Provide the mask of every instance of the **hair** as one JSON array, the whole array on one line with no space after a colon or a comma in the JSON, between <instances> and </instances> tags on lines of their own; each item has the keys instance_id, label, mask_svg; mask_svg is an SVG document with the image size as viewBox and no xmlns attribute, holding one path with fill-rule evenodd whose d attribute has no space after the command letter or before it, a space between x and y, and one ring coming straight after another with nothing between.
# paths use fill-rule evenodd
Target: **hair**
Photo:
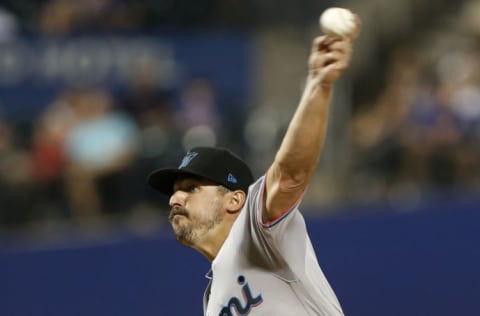
<instances>
[{"instance_id":1,"label":"hair","mask_svg":"<svg viewBox=\"0 0 480 316\"><path fill-rule=\"evenodd\" d=\"M229 192L230 192L232 191L224 186L220 185L218 187L218 192L222 195L224 195L228 193Z\"/></svg>"}]
</instances>

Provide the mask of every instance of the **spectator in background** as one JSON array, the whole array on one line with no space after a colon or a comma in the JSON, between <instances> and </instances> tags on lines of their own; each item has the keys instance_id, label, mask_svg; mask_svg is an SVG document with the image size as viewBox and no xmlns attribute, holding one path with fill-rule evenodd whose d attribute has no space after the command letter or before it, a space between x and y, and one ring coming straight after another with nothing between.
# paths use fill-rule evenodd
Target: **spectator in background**
<instances>
[{"instance_id":1,"label":"spectator in background","mask_svg":"<svg viewBox=\"0 0 480 316\"><path fill-rule=\"evenodd\" d=\"M45 2L41 10L39 26L43 34L48 35L64 35L73 32L91 30L98 31L114 29L118 30L135 28L141 25L146 17L147 6L137 1L109 0L90 0L86 1L64 0L51 0Z\"/></svg>"},{"instance_id":2,"label":"spectator in background","mask_svg":"<svg viewBox=\"0 0 480 316\"><path fill-rule=\"evenodd\" d=\"M13 39L17 36L18 28L18 22L16 17L10 12L4 8L0 6L0 42L4 42L9 41Z\"/></svg>"},{"instance_id":3,"label":"spectator in background","mask_svg":"<svg viewBox=\"0 0 480 316\"><path fill-rule=\"evenodd\" d=\"M403 174L423 187L429 187L435 189L451 187L455 184L456 179L455 174L456 170L455 157L455 151L460 140L461 135L459 127L451 110L448 105L443 86L430 83L427 83L418 93L410 106L409 116L407 118L402 136L402 142L406 155L403 166L405 175Z\"/></svg>"},{"instance_id":4,"label":"spectator in background","mask_svg":"<svg viewBox=\"0 0 480 316\"><path fill-rule=\"evenodd\" d=\"M184 148L190 148L195 145L208 146L214 146L217 142L219 136L224 134L222 129L218 103L216 92L212 83L209 79L202 77L196 77L187 82L181 91L179 97L178 109L176 115L176 119L177 125L183 135L183 142Z\"/></svg>"},{"instance_id":5,"label":"spectator in background","mask_svg":"<svg viewBox=\"0 0 480 316\"><path fill-rule=\"evenodd\" d=\"M65 153L65 142L71 128L75 122L75 118L72 106L73 93L70 91L65 91L58 96L44 111L34 123L32 139L31 157L32 165L32 179L36 186L36 204L41 213L48 214L48 218L68 217L64 188L64 177L66 160Z\"/></svg>"},{"instance_id":6,"label":"spectator in background","mask_svg":"<svg viewBox=\"0 0 480 316\"><path fill-rule=\"evenodd\" d=\"M73 215L79 218L104 214L118 214L127 212L131 204L131 195L126 193L131 185L129 180L131 168L137 151L137 126L133 119L124 113L114 110L112 97L105 90L87 90L78 91L74 99L73 106L75 121L67 136L65 145L67 162L66 185Z\"/></svg>"},{"instance_id":7,"label":"spectator in background","mask_svg":"<svg viewBox=\"0 0 480 316\"><path fill-rule=\"evenodd\" d=\"M31 181L31 167L28 152L23 148L17 144L15 137L15 129L10 123L0 118L0 199L1 203L0 210L0 226L12 227L13 226L22 225L30 220L35 215L33 211L34 204L31 198L33 191L33 187Z\"/></svg>"},{"instance_id":8,"label":"spectator in background","mask_svg":"<svg viewBox=\"0 0 480 316\"><path fill-rule=\"evenodd\" d=\"M406 154L403 144L402 136L410 111L410 106L415 95L420 80L423 62L418 54L408 46L401 46L394 55L387 74L385 87L371 106L367 105L355 114L351 123L350 132L353 150L352 170L353 180L352 191L361 190L360 195L364 195L363 189L368 187L370 192L374 191L372 198L376 199L379 195L384 197L393 186L402 181Z\"/></svg>"},{"instance_id":9,"label":"spectator in background","mask_svg":"<svg viewBox=\"0 0 480 316\"><path fill-rule=\"evenodd\" d=\"M424 81L411 105L409 120L405 129L404 143L412 161L407 167L417 164L418 168L411 168L410 175L423 175L422 185L433 190L442 189L452 190L468 181L475 169L474 155L470 143L469 126L475 126L475 108L479 106L478 98L475 102L475 92L478 88L478 83L474 79L478 63L466 47L463 47L461 51L450 51L442 54L438 61L431 64L424 72L430 74Z\"/></svg>"},{"instance_id":10,"label":"spectator in background","mask_svg":"<svg viewBox=\"0 0 480 316\"><path fill-rule=\"evenodd\" d=\"M183 149L179 144L180 134L175 125L174 116L174 109L173 92L162 85L162 75L148 59L138 61L128 86L125 90L125 94L120 97L119 103L122 109L132 117L137 123L139 128L138 135L138 150L135 165L135 183L142 183L145 177L154 167L160 164L173 164L183 153ZM153 193L148 187L139 186L131 188L139 199L135 210L146 210L155 212L165 205L163 197Z\"/></svg>"},{"instance_id":11,"label":"spectator in background","mask_svg":"<svg viewBox=\"0 0 480 316\"><path fill-rule=\"evenodd\" d=\"M447 61L453 62L452 69L447 70L451 73L456 73L456 80L446 83L449 93L451 111L456 120L462 135L458 148L455 150L457 162L457 175L463 188L474 187L476 183L480 180L479 174L480 170L480 148L478 145L480 142L480 62L478 58L480 52L479 48L476 46L464 52L448 55Z\"/></svg>"},{"instance_id":12,"label":"spectator in background","mask_svg":"<svg viewBox=\"0 0 480 316\"><path fill-rule=\"evenodd\" d=\"M75 14L76 8L73 1L67 0L50 0L45 3L40 14L39 27L43 34L50 35L63 35L69 33L72 29L75 19Z\"/></svg>"}]
</instances>

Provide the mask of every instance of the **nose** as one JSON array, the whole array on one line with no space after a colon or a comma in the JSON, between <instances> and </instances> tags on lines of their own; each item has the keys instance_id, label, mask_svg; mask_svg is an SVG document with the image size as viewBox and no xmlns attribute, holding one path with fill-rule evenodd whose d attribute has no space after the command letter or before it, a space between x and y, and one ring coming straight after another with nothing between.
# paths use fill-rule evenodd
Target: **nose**
<instances>
[{"instance_id":1,"label":"nose","mask_svg":"<svg viewBox=\"0 0 480 316\"><path fill-rule=\"evenodd\" d=\"M186 196L186 192L180 191L182 190L176 190L171 196L169 202L169 206L172 207L178 206L183 207L185 202Z\"/></svg>"}]
</instances>

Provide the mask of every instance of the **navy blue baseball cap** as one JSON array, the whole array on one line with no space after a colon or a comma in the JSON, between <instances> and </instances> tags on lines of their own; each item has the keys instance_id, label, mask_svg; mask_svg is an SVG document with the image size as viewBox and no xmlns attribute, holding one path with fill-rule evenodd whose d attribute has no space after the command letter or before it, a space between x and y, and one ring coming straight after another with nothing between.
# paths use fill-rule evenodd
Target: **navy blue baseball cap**
<instances>
[{"instance_id":1,"label":"navy blue baseball cap","mask_svg":"<svg viewBox=\"0 0 480 316\"><path fill-rule=\"evenodd\" d=\"M173 194L173 186L176 179L182 175L193 176L209 180L225 187L231 190L241 190L248 194L248 188L253 182L253 176L251 170L243 160L226 148L216 147L194 147L183 158L178 168L160 169L153 171L148 177L148 181L149 185L161 193L169 196Z\"/></svg>"}]
</instances>

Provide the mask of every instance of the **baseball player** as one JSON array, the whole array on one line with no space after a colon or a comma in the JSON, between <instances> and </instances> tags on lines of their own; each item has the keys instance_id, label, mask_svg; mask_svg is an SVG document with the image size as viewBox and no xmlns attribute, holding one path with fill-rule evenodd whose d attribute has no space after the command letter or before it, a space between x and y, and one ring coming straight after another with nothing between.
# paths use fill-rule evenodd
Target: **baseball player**
<instances>
[{"instance_id":1,"label":"baseball player","mask_svg":"<svg viewBox=\"0 0 480 316\"><path fill-rule=\"evenodd\" d=\"M210 280L204 295L204 315L212 316L223 315L292 315L296 316L329 315L343 315L342 308L319 265L307 232L304 219L298 208L317 164L324 141L327 123L328 109L332 93L332 86L349 65L354 37L339 37L321 36L314 39L309 60L309 75L302 97L272 164L266 173L255 181L247 164L226 148L197 147L190 150L177 168L155 170L149 176L149 184L158 191L169 196L171 210L169 218L177 239L182 244L201 252L211 263Z\"/></svg>"}]
</instances>

